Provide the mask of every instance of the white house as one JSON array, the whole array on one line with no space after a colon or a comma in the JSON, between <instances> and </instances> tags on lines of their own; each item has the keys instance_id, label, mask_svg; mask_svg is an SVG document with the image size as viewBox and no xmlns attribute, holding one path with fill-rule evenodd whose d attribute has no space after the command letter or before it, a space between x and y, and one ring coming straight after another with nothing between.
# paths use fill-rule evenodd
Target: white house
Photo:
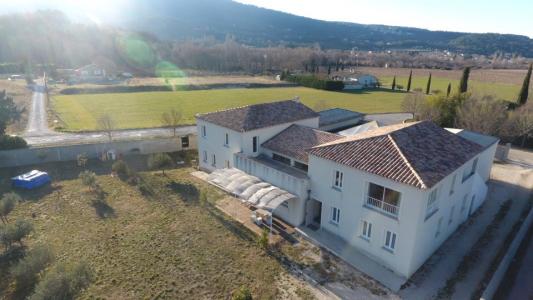
<instances>
[{"instance_id":1,"label":"white house","mask_svg":"<svg viewBox=\"0 0 533 300\"><path fill-rule=\"evenodd\" d=\"M404 278L410 277L424 262L484 201L492 162L498 139L460 130L449 131L427 121L385 126L350 136L343 136L318 130L319 118L315 112L297 101L289 100L256 105L197 115L200 168L212 172L213 182L253 205L267 209L294 226L304 226L339 237L371 259Z\"/></svg>"},{"instance_id":2,"label":"white house","mask_svg":"<svg viewBox=\"0 0 533 300\"><path fill-rule=\"evenodd\" d=\"M377 77L373 75L369 74L359 74L359 75L347 77L343 78L344 86L344 90L357 90L369 88L374 88L378 87L379 81Z\"/></svg>"}]
</instances>

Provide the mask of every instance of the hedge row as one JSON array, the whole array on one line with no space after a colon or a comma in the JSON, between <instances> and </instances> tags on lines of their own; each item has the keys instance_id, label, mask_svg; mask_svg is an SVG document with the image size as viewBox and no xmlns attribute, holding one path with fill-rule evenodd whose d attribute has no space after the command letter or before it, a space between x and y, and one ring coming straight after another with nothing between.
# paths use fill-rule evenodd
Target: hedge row
<instances>
[{"instance_id":1,"label":"hedge row","mask_svg":"<svg viewBox=\"0 0 533 300\"><path fill-rule=\"evenodd\" d=\"M327 80L321 79L315 76L311 75L290 75L284 78L284 79L291 82L297 83L303 86L318 89L333 91L339 91L344 89L344 83L341 81Z\"/></svg>"},{"instance_id":2,"label":"hedge row","mask_svg":"<svg viewBox=\"0 0 533 300\"><path fill-rule=\"evenodd\" d=\"M27 147L27 143L26 142L23 138L15 136L3 135L4 136L0 136L0 150L9 150L16 149L25 148Z\"/></svg>"}]
</instances>

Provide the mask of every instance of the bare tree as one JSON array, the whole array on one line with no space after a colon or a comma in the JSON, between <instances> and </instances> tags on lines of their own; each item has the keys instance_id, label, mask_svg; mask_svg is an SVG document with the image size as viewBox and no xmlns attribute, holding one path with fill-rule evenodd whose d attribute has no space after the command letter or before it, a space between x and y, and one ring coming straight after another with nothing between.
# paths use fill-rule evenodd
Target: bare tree
<instances>
[{"instance_id":1,"label":"bare tree","mask_svg":"<svg viewBox=\"0 0 533 300\"><path fill-rule=\"evenodd\" d=\"M405 97L402 103L402 108L404 111L412 114L414 119L418 119L416 118L421 114L424 103L426 101L425 97L423 93L418 91L416 91L412 93L408 93Z\"/></svg>"},{"instance_id":2,"label":"bare tree","mask_svg":"<svg viewBox=\"0 0 533 300\"><path fill-rule=\"evenodd\" d=\"M182 117L182 113L174 109L173 108L170 112L166 112L162 114L161 120L163 125L166 127L168 127L172 128L173 132L173 136L176 136L176 132L177 128L180 124Z\"/></svg>"},{"instance_id":3,"label":"bare tree","mask_svg":"<svg viewBox=\"0 0 533 300\"><path fill-rule=\"evenodd\" d=\"M491 97L485 97L481 98L473 97L469 97L457 110L456 123L456 127L470 130L490 135L499 135L502 126L507 118L506 104Z\"/></svg>"},{"instance_id":4,"label":"bare tree","mask_svg":"<svg viewBox=\"0 0 533 300\"><path fill-rule=\"evenodd\" d=\"M115 123L113 119L110 115L106 114L103 114L98 120L98 125L99 129L105 132L109 139L109 141L112 141L112 133L114 129L115 131Z\"/></svg>"},{"instance_id":5,"label":"bare tree","mask_svg":"<svg viewBox=\"0 0 533 300\"><path fill-rule=\"evenodd\" d=\"M511 113L508 120L505 125L504 130L505 137L506 136L514 139L521 138L521 146L523 147L525 144L527 139L533 137L533 103L530 102L517 109Z\"/></svg>"}]
</instances>

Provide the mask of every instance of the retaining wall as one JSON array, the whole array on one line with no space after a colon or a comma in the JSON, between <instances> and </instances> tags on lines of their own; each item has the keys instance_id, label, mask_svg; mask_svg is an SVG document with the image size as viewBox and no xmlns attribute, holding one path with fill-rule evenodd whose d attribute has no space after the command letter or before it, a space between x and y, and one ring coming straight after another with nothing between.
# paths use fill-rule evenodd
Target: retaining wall
<instances>
[{"instance_id":1,"label":"retaining wall","mask_svg":"<svg viewBox=\"0 0 533 300\"><path fill-rule=\"evenodd\" d=\"M45 147L35 147L23 149L0 151L0 167L14 167L44 163L48 162L67 161L77 160L78 155L85 154L90 158L98 158L112 153L117 156L132 154L149 154L165 152L172 152L191 149L197 149L197 142L196 135L187 135L167 138L158 138L142 140L122 141L114 141L110 142L86 144ZM188 137L188 147L185 143Z\"/></svg>"}]
</instances>

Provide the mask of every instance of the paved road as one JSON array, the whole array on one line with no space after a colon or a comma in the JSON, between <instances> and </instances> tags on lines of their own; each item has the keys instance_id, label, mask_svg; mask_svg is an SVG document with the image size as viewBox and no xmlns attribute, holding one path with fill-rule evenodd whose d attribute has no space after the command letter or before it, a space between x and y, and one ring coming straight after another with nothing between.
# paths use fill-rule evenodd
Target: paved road
<instances>
[{"instance_id":1,"label":"paved road","mask_svg":"<svg viewBox=\"0 0 533 300\"><path fill-rule=\"evenodd\" d=\"M80 133L62 133L53 131L48 127L48 123L46 107L46 98L44 88L42 85L35 85L34 92L32 98L32 106L30 111L27 129L22 136L31 146L49 146L69 144L79 144L97 142L104 142L108 140L107 135L102 132ZM150 129L130 130L121 130L113 132L112 136L113 140L125 140L172 136L172 130L167 128L154 128ZM185 126L177 129L176 134L179 135L191 134L196 132L196 126Z\"/></svg>"}]
</instances>

